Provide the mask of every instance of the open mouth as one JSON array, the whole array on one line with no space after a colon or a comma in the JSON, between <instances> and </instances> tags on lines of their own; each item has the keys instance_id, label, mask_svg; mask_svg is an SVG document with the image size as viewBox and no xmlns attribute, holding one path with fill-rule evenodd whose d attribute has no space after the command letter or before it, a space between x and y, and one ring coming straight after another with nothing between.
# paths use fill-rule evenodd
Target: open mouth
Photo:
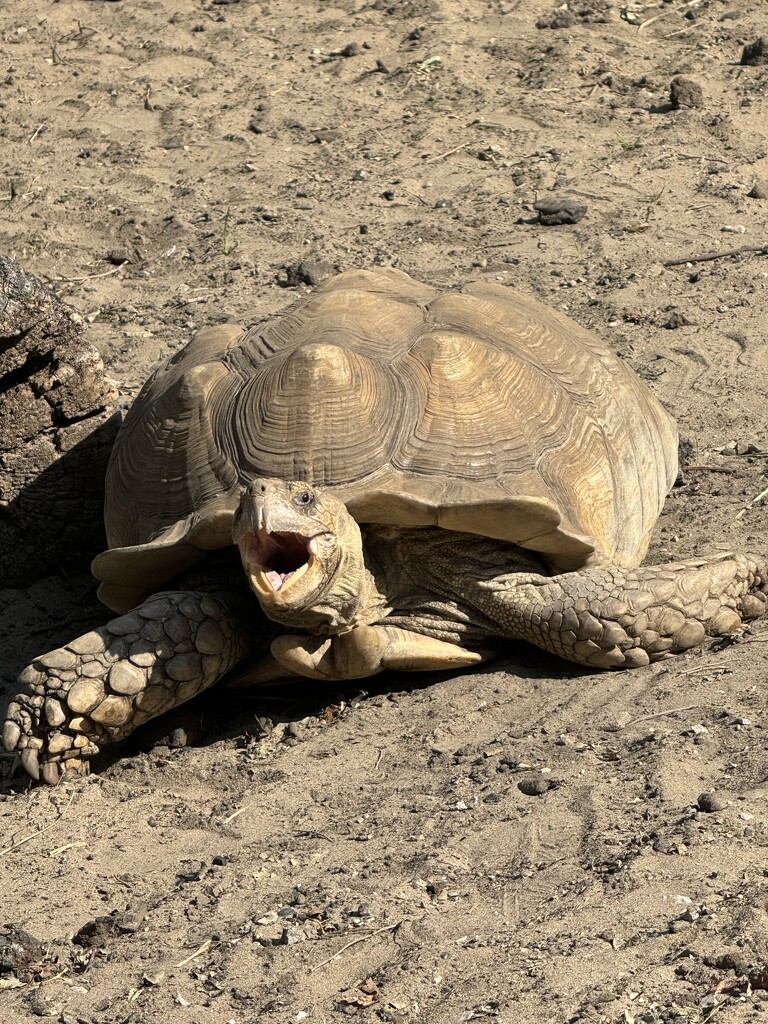
<instances>
[{"instance_id":1,"label":"open mouth","mask_svg":"<svg viewBox=\"0 0 768 1024\"><path fill-rule=\"evenodd\" d=\"M248 537L246 555L249 569L256 575L260 575L269 586L265 588L277 592L303 575L308 568L313 554L311 550L311 539L295 533L256 531Z\"/></svg>"}]
</instances>

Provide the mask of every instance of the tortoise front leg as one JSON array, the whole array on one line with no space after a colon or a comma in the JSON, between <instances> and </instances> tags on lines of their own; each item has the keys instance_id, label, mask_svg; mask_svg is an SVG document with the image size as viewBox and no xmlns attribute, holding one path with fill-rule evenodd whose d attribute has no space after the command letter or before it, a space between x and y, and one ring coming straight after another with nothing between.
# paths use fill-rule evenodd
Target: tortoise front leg
<instances>
[{"instance_id":1,"label":"tortoise front leg","mask_svg":"<svg viewBox=\"0 0 768 1024\"><path fill-rule=\"evenodd\" d=\"M498 627L499 635L527 640L546 650L583 665L600 668L643 666L699 644L707 636L722 636L740 628L743 621L760 616L766 611L768 572L764 559L738 554L729 554L711 558L630 569L607 566L549 577L532 574L513 574L474 584L471 599Z\"/></svg>"},{"instance_id":2,"label":"tortoise front leg","mask_svg":"<svg viewBox=\"0 0 768 1024\"><path fill-rule=\"evenodd\" d=\"M7 751L19 751L24 768L33 777L54 785L66 769L84 770L86 760L96 754L103 744L123 739L139 725L209 688L257 647L261 614L256 604L234 591L205 593L173 591L156 594L134 610L34 660L19 676L19 682L31 692L18 694L8 707L2 736Z\"/></svg>"}]
</instances>

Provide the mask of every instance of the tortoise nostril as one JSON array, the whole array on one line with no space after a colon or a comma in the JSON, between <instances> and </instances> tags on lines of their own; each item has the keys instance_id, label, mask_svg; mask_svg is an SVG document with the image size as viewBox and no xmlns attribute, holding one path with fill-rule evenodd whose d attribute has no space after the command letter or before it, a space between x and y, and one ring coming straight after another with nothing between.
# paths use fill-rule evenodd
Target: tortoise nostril
<instances>
[{"instance_id":1,"label":"tortoise nostril","mask_svg":"<svg viewBox=\"0 0 768 1024\"><path fill-rule=\"evenodd\" d=\"M263 482L260 487L261 492L264 493L266 492L266 486Z\"/></svg>"}]
</instances>

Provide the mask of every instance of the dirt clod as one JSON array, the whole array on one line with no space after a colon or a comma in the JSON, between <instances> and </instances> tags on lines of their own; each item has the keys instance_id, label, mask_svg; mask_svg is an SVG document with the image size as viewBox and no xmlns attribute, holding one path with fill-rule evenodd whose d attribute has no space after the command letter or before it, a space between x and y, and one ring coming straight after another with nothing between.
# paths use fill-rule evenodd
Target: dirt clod
<instances>
[{"instance_id":1,"label":"dirt clod","mask_svg":"<svg viewBox=\"0 0 768 1024\"><path fill-rule=\"evenodd\" d=\"M575 224L582 220L586 214L588 208L585 202L564 196L540 197L534 204L534 209L538 212L540 222L545 225Z\"/></svg>"},{"instance_id":2,"label":"dirt clod","mask_svg":"<svg viewBox=\"0 0 768 1024\"><path fill-rule=\"evenodd\" d=\"M526 776L517 783L517 787L522 794L529 796L542 796L552 788L553 784L551 780L542 775Z\"/></svg>"},{"instance_id":3,"label":"dirt clod","mask_svg":"<svg viewBox=\"0 0 768 1024\"><path fill-rule=\"evenodd\" d=\"M316 286L335 274L335 268L327 262L310 260L304 260L297 264L291 264L286 267L286 281L289 286L294 287L301 284Z\"/></svg>"},{"instance_id":4,"label":"dirt clod","mask_svg":"<svg viewBox=\"0 0 768 1024\"><path fill-rule=\"evenodd\" d=\"M700 84L692 79L682 76L677 76L672 81L670 87L670 101L674 109L695 108L704 108L704 97L703 90Z\"/></svg>"},{"instance_id":5,"label":"dirt clod","mask_svg":"<svg viewBox=\"0 0 768 1024\"><path fill-rule=\"evenodd\" d=\"M714 791L716 792L705 792L699 795L697 799L697 805L700 810L706 813L712 813L724 810L728 805L729 801L727 795Z\"/></svg>"},{"instance_id":6,"label":"dirt clod","mask_svg":"<svg viewBox=\"0 0 768 1024\"><path fill-rule=\"evenodd\" d=\"M768 65L768 37L760 36L754 42L744 45L740 61L740 65L753 66L761 66Z\"/></svg>"}]
</instances>

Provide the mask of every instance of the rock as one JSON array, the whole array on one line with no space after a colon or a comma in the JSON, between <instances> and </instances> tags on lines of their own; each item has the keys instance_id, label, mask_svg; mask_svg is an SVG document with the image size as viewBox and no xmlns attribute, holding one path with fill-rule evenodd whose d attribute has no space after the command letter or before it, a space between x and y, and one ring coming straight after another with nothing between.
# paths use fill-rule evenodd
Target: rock
<instances>
[{"instance_id":1,"label":"rock","mask_svg":"<svg viewBox=\"0 0 768 1024\"><path fill-rule=\"evenodd\" d=\"M758 180L753 185L752 189L747 193L747 197L759 199L768 199L768 183Z\"/></svg>"},{"instance_id":2,"label":"rock","mask_svg":"<svg viewBox=\"0 0 768 1024\"><path fill-rule=\"evenodd\" d=\"M117 393L104 372L101 356L83 339L83 322L75 310L61 301L52 290L7 257L0 256L0 576L5 587L19 587L68 565L82 567L105 545L102 517L104 471L120 417L112 415Z\"/></svg>"},{"instance_id":3,"label":"rock","mask_svg":"<svg viewBox=\"0 0 768 1024\"><path fill-rule=\"evenodd\" d=\"M713 792L705 792L699 795L697 799L697 804L700 811L707 813L712 813L724 810L728 805L728 798L723 794L715 791Z\"/></svg>"},{"instance_id":4,"label":"rock","mask_svg":"<svg viewBox=\"0 0 768 1024\"><path fill-rule=\"evenodd\" d=\"M86 948L105 946L110 938L119 933L117 912L109 916L99 916L83 925L73 937L73 944Z\"/></svg>"},{"instance_id":5,"label":"rock","mask_svg":"<svg viewBox=\"0 0 768 1024\"><path fill-rule=\"evenodd\" d=\"M31 934L8 923L0 929L0 974L9 974L25 982L32 981L34 973L33 968L45 959L45 950L42 943Z\"/></svg>"},{"instance_id":6,"label":"rock","mask_svg":"<svg viewBox=\"0 0 768 1024\"><path fill-rule=\"evenodd\" d=\"M534 209L538 212L540 223L546 225L574 224L580 221L587 213L587 204L581 201L562 196L542 197L534 203Z\"/></svg>"},{"instance_id":7,"label":"rock","mask_svg":"<svg viewBox=\"0 0 768 1024\"><path fill-rule=\"evenodd\" d=\"M768 65L768 37L760 36L755 41L744 46L739 64L747 66L763 66Z\"/></svg>"},{"instance_id":8,"label":"rock","mask_svg":"<svg viewBox=\"0 0 768 1024\"><path fill-rule=\"evenodd\" d=\"M536 29L559 29L572 27L576 22L576 18L573 13L567 10L557 10L553 14L541 18L536 21Z\"/></svg>"},{"instance_id":9,"label":"rock","mask_svg":"<svg viewBox=\"0 0 768 1024\"><path fill-rule=\"evenodd\" d=\"M553 784L552 781L541 775L534 775L525 777L519 781L517 787L520 792L528 796L541 796L550 790Z\"/></svg>"},{"instance_id":10,"label":"rock","mask_svg":"<svg viewBox=\"0 0 768 1024\"><path fill-rule=\"evenodd\" d=\"M672 81L670 87L670 100L673 108L677 110L687 108L704 108L704 97L702 87L694 80L681 76L677 76Z\"/></svg>"},{"instance_id":11,"label":"rock","mask_svg":"<svg viewBox=\"0 0 768 1024\"><path fill-rule=\"evenodd\" d=\"M314 287L331 277L335 276L335 268L327 262L312 260L305 260L296 265L289 265L286 269L287 284L292 287L301 284L305 284Z\"/></svg>"},{"instance_id":12,"label":"rock","mask_svg":"<svg viewBox=\"0 0 768 1024\"><path fill-rule=\"evenodd\" d=\"M662 327L669 330L675 330L681 327L690 325L691 321L680 310L672 310L666 319L662 324Z\"/></svg>"}]
</instances>

